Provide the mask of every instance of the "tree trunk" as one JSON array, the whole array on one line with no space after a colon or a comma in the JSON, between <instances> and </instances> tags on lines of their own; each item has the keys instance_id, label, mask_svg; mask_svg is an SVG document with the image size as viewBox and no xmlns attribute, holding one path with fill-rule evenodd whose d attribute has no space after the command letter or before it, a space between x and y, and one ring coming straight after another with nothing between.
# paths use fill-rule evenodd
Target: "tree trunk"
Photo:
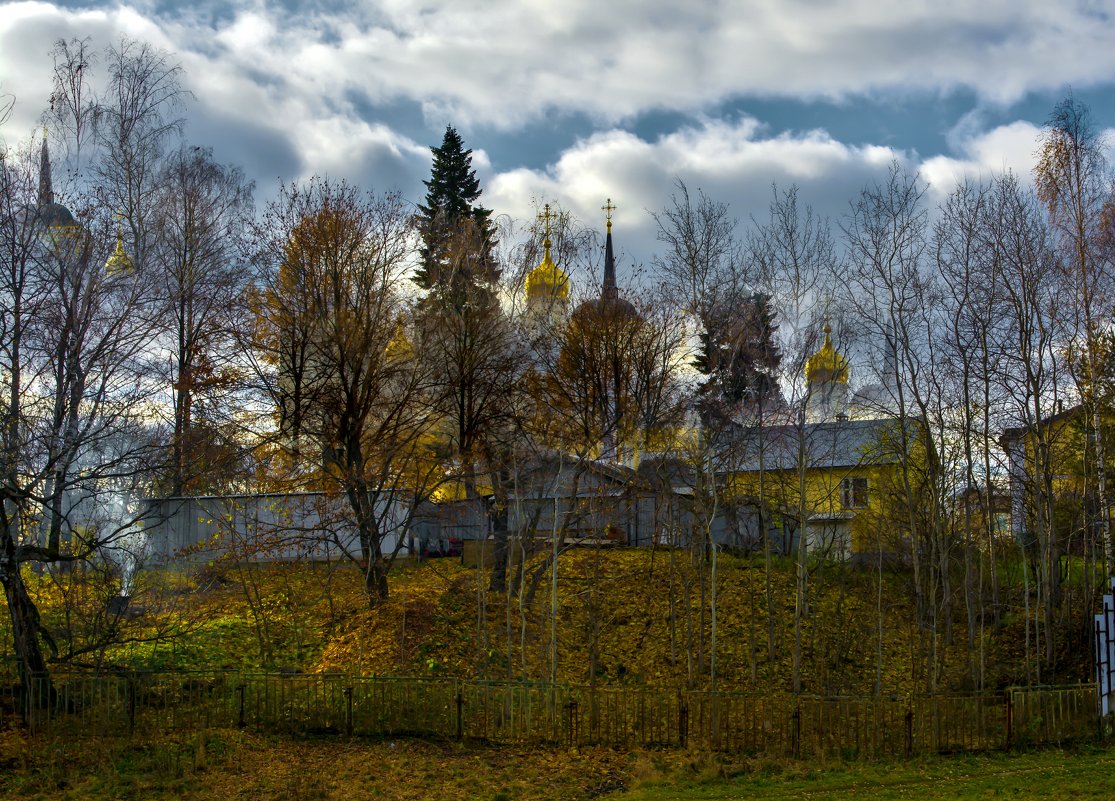
<instances>
[{"instance_id":1,"label":"tree trunk","mask_svg":"<svg viewBox=\"0 0 1115 801\"><path fill-rule=\"evenodd\" d=\"M387 578L387 562L381 557L377 556L370 559L365 570L365 577L364 587L370 608L374 608L387 599L389 594Z\"/></svg>"},{"instance_id":2,"label":"tree trunk","mask_svg":"<svg viewBox=\"0 0 1115 801\"><path fill-rule=\"evenodd\" d=\"M489 512L492 523L493 541L492 564L489 591L496 593L505 593L507 589L507 571L509 555L508 520L509 515L508 500L502 473L492 473L495 506Z\"/></svg>"},{"instance_id":3,"label":"tree trunk","mask_svg":"<svg viewBox=\"0 0 1115 801\"><path fill-rule=\"evenodd\" d=\"M12 627L12 639L22 691L25 698L32 699L37 706L47 703L51 693L46 662L40 642L42 632L38 611L28 593L18 564L13 557L14 546L9 538L3 565L0 569L0 581L3 585Z\"/></svg>"}]
</instances>

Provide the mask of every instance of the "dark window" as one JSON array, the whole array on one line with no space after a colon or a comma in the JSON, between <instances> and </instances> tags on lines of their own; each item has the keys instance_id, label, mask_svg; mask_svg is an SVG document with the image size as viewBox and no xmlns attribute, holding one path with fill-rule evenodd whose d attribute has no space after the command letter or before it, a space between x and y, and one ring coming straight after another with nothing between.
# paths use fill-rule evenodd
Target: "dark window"
<instances>
[{"instance_id":1,"label":"dark window","mask_svg":"<svg viewBox=\"0 0 1115 801\"><path fill-rule=\"evenodd\" d=\"M868 479L861 477L844 478L841 483L841 491L842 505L844 509L856 509L865 508L868 504Z\"/></svg>"}]
</instances>

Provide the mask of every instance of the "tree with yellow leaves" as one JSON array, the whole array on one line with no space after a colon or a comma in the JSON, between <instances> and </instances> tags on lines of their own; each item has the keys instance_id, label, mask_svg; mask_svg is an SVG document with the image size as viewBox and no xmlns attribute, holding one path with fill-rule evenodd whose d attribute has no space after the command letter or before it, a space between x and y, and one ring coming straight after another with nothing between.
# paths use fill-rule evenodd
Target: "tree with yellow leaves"
<instances>
[{"instance_id":1,"label":"tree with yellow leaves","mask_svg":"<svg viewBox=\"0 0 1115 801\"><path fill-rule=\"evenodd\" d=\"M410 216L398 195L363 195L347 184L315 180L303 187L289 186L269 208L257 242L262 273L256 301L255 342L265 389L279 412L279 445L289 456L294 482L307 481L344 497L357 535L351 548L344 536L326 534L362 570L369 603L373 606L388 596L387 574L404 543L403 535L416 504L428 496L435 483L436 463L427 454L432 417L430 375L402 332L410 310L403 287L413 249ZM317 464L308 469L311 452Z\"/></svg>"},{"instance_id":2,"label":"tree with yellow leaves","mask_svg":"<svg viewBox=\"0 0 1115 801\"><path fill-rule=\"evenodd\" d=\"M1082 341L1086 375L1098 376L1097 362L1098 338L1112 301L1112 267L1109 248L1102 247L1103 232L1113 204L1109 171L1104 156L1105 143L1091 124L1088 108L1070 94L1056 105L1042 133L1035 180L1038 197L1044 203L1057 239L1066 279L1077 293L1077 302L1071 305L1077 338ZM1105 560L1110 571L1115 550L1111 537L1110 517L1106 481L1106 462L1102 438L1095 433L1096 475L1100 509L1100 527ZM1080 387L1082 396L1088 404L1094 433L1101 429L1102 411L1098 404L1088 399L1096 394L1085 387Z\"/></svg>"}]
</instances>

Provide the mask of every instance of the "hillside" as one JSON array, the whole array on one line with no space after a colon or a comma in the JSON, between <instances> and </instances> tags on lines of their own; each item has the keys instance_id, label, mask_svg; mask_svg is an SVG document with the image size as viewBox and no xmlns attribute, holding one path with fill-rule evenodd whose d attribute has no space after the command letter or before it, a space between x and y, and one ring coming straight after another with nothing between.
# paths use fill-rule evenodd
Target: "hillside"
<instances>
[{"instance_id":1,"label":"hillside","mask_svg":"<svg viewBox=\"0 0 1115 801\"><path fill-rule=\"evenodd\" d=\"M143 668L270 670L550 680L555 633L560 682L708 687L711 681L711 565L694 564L688 552L662 549L614 550L574 549L563 554L558 561L557 628L551 626L551 573L540 559L530 560L517 584L525 591L506 595L487 591L487 574L445 558L402 567L392 575L390 600L371 610L366 606L359 575L348 565L209 566L195 574L160 573L143 576L134 601L147 613L128 620L126 643L83 655L81 664ZM934 669L938 689L972 689L982 659L985 686L993 688L1025 682L1025 635L1007 613L998 632L985 620L982 640L969 652L961 602L954 602L951 644L944 623L918 626L903 572L878 572L827 563L811 569L808 614L802 618L802 682L804 691L829 695L872 693L879 675L884 693L902 693L929 689ZM774 562L768 582L763 559L720 554L717 566L716 680L719 688L773 693L792 689L795 597L793 564ZM35 585L45 624L58 628L75 602L73 588L64 596L45 578ZM1086 648L1065 649L1053 681L1072 682L1089 679Z\"/></svg>"}]
</instances>

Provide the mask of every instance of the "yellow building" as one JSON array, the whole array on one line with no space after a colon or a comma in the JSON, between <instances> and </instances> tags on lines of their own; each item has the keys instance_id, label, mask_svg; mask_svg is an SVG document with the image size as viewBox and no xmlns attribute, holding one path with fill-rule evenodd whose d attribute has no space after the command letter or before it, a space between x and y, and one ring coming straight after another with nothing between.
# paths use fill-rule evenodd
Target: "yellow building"
<instances>
[{"instance_id":1,"label":"yellow building","mask_svg":"<svg viewBox=\"0 0 1115 801\"><path fill-rule=\"evenodd\" d=\"M895 553L903 537L891 514L904 453L907 466L925 463L924 426L892 416L851 419L848 414L849 361L832 344L829 326L825 325L823 345L806 363L807 391L801 415L793 422L738 427L722 446L721 458L730 492L738 506L754 509L758 529L764 528L784 553L795 552L803 530L809 553L820 558L864 560L880 553Z\"/></svg>"},{"instance_id":2,"label":"yellow building","mask_svg":"<svg viewBox=\"0 0 1115 801\"><path fill-rule=\"evenodd\" d=\"M1090 413L1082 406L1075 406L1028 425L1005 429L999 442L1006 456L1010 490L1010 530L1020 543L1032 543L1037 531L1051 530L1062 545L1071 548L1082 542L1087 533L1096 534L1099 521L1096 444ZM1108 420L1104 427L1104 444L1109 464L1115 443ZM1110 505L1113 486L1109 470L1108 501Z\"/></svg>"}]
</instances>

